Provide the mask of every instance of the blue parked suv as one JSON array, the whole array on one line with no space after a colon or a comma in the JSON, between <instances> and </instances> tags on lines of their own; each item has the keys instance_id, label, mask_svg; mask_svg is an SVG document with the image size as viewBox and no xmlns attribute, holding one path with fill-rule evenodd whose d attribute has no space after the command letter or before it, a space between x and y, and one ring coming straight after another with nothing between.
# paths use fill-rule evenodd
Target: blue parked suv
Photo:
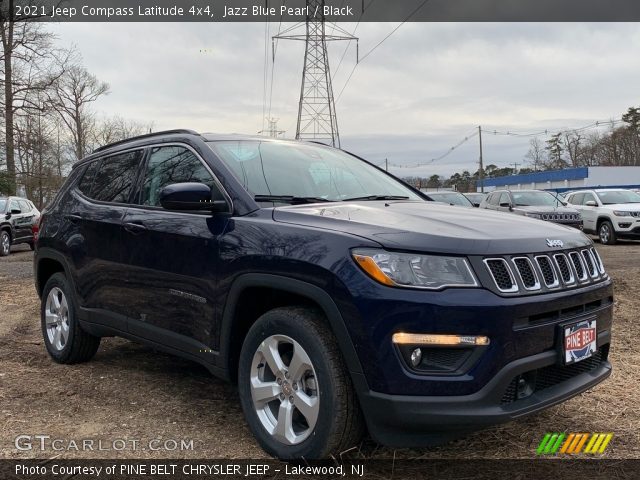
<instances>
[{"instance_id":1,"label":"blue parked suv","mask_svg":"<svg viewBox=\"0 0 640 480\"><path fill-rule=\"evenodd\" d=\"M42 217L34 264L46 349L55 361L68 364L90 360L104 335L125 337L201 363L216 375L237 383L248 425L266 452L281 458L321 458L357 445L366 429L377 442L393 446L431 445L493 423L508 421L564 401L604 380L612 372L608 357L612 322L613 286L590 239L577 230L538 220L439 204L371 164L347 152L316 144L239 136L219 136L179 130L141 136L101 148L75 165L66 183Z\"/></svg>"}]
</instances>

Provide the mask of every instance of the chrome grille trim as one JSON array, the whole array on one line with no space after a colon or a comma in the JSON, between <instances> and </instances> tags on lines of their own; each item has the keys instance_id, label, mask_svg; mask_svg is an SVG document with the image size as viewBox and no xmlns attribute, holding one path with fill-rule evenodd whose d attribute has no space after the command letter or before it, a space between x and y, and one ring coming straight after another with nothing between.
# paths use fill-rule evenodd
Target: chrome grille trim
<instances>
[{"instance_id":1,"label":"chrome grille trim","mask_svg":"<svg viewBox=\"0 0 640 480\"><path fill-rule=\"evenodd\" d=\"M590 249L593 256L595 258L597 267L601 275L605 275L605 271L603 263L600 256L596 249L592 247L591 249Z\"/></svg>"},{"instance_id":2,"label":"chrome grille trim","mask_svg":"<svg viewBox=\"0 0 640 480\"><path fill-rule=\"evenodd\" d=\"M573 268L577 278L579 282L584 282L588 281L589 276L585 265L582 256L577 251L573 251L569 253L569 257L571 260L570 264ZM580 265L582 271L582 275L580 275L576 262Z\"/></svg>"},{"instance_id":3,"label":"chrome grille trim","mask_svg":"<svg viewBox=\"0 0 640 480\"><path fill-rule=\"evenodd\" d=\"M590 250L586 249L581 251L588 273L590 274L591 278L595 279L599 277L599 271L596 265L595 259L592 254Z\"/></svg>"},{"instance_id":4,"label":"chrome grille trim","mask_svg":"<svg viewBox=\"0 0 640 480\"><path fill-rule=\"evenodd\" d=\"M544 281L547 288L556 288L560 286L559 274L554 267L554 263L549 256L545 255L541 255L534 257L542 275ZM541 263L541 259L544 259L544 261L548 262L548 265L553 275L554 281L549 284L546 279L544 274L544 270Z\"/></svg>"},{"instance_id":5,"label":"chrome grille trim","mask_svg":"<svg viewBox=\"0 0 640 480\"><path fill-rule=\"evenodd\" d=\"M568 286L576 284L576 278L574 274L574 271L571 264L572 262L568 258L566 254L562 253L560 254L556 254L553 256L556 266L564 284ZM558 259L562 259L562 263L565 264L569 274L569 279L565 279L562 274L562 270L561 263Z\"/></svg>"},{"instance_id":6,"label":"chrome grille trim","mask_svg":"<svg viewBox=\"0 0 640 480\"><path fill-rule=\"evenodd\" d=\"M496 286L500 292L507 293L513 293L518 292L519 288L507 261L503 258L488 258L483 260L484 263ZM504 266L510 278L512 285L511 289L504 289L500 287L491 267L490 264L491 261L501 262Z\"/></svg>"},{"instance_id":7,"label":"chrome grille trim","mask_svg":"<svg viewBox=\"0 0 640 480\"><path fill-rule=\"evenodd\" d=\"M524 257L512 257L512 262L516 270L524 288L528 291L533 291L540 290L541 288L540 282L536 271L531 261L528 257ZM522 269L516 262L520 260L525 261L529 269L534 281L533 285L527 288L525 281Z\"/></svg>"}]
</instances>

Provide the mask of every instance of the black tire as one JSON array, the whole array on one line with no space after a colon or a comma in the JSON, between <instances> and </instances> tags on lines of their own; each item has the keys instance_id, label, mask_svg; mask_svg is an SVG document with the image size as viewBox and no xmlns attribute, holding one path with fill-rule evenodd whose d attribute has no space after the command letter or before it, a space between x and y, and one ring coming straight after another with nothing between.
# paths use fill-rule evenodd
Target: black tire
<instances>
[{"instance_id":1,"label":"black tire","mask_svg":"<svg viewBox=\"0 0 640 480\"><path fill-rule=\"evenodd\" d=\"M28 244L31 250L34 251L35 251L35 242L33 241L29 242L28 243Z\"/></svg>"},{"instance_id":2,"label":"black tire","mask_svg":"<svg viewBox=\"0 0 640 480\"><path fill-rule=\"evenodd\" d=\"M0 233L0 256L8 256L10 253L11 238L9 234L6 230L1 230ZM8 249L7 247L8 244Z\"/></svg>"},{"instance_id":3,"label":"black tire","mask_svg":"<svg viewBox=\"0 0 640 480\"><path fill-rule=\"evenodd\" d=\"M284 307L272 310L261 316L252 327L245 338L240 357L238 377L241 404L249 427L263 449L273 456L282 459L318 459L336 455L360 443L364 432L364 422L356 395L335 338L322 315L317 311L303 307ZM252 397L251 372L254 356L264 340L274 335L288 337L299 344L310 359L316 374L313 381L317 387L318 409L317 420L313 429L309 428L309 436L298 444L290 445L283 443L270 434L260 419ZM274 399L276 406L287 401Z\"/></svg>"},{"instance_id":4,"label":"black tire","mask_svg":"<svg viewBox=\"0 0 640 480\"><path fill-rule=\"evenodd\" d=\"M616 244L617 240L616 234L612 223L608 219L601 222L598 228L598 235L600 240L602 244L608 245L612 245Z\"/></svg>"},{"instance_id":5,"label":"black tire","mask_svg":"<svg viewBox=\"0 0 640 480\"><path fill-rule=\"evenodd\" d=\"M76 312L76 300L71 286L63 273L54 273L46 283L41 299L41 325L45 346L52 359L58 363L65 364L73 364L89 361L97 352L101 339L86 332L80 327ZM68 328L67 338L62 347L58 349L53 343L49 336L46 318L47 302L50 294L54 289L58 289L55 293L62 293L68 307L66 310L67 314L65 317Z\"/></svg>"}]
</instances>

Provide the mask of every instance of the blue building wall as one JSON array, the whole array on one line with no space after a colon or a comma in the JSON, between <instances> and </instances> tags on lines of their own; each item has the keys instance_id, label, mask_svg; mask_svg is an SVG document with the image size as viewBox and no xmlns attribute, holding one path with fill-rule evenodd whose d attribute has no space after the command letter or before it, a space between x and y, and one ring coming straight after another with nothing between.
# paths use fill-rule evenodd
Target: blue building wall
<instances>
[{"instance_id":1,"label":"blue building wall","mask_svg":"<svg viewBox=\"0 0 640 480\"><path fill-rule=\"evenodd\" d=\"M498 188L507 186L520 184L524 185L533 183L554 182L568 180L580 180L588 177L588 167L579 167L561 170L538 172L533 173L492 178L485 178L483 183L485 187L494 187Z\"/></svg>"}]
</instances>

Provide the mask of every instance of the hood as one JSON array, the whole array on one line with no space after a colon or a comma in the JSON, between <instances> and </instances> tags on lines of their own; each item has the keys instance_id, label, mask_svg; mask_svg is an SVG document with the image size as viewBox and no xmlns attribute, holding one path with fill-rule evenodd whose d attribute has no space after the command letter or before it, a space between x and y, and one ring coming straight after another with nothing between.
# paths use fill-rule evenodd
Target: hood
<instances>
[{"instance_id":1,"label":"hood","mask_svg":"<svg viewBox=\"0 0 640 480\"><path fill-rule=\"evenodd\" d=\"M470 208L466 209L434 202L409 201L370 201L366 202L334 203L279 207L273 209L273 217L275 221L349 233L372 240L389 249L470 255L529 253L546 252L588 245L592 242L578 230L548 222L502 212ZM563 241L563 248L548 246L547 239Z\"/></svg>"},{"instance_id":2,"label":"hood","mask_svg":"<svg viewBox=\"0 0 640 480\"><path fill-rule=\"evenodd\" d=\"M603 205L603 208L611 209L612 210L621 211L640 212L640 203L622 203L620 204L611 204Z\"/></svg>"}]
</instances>

